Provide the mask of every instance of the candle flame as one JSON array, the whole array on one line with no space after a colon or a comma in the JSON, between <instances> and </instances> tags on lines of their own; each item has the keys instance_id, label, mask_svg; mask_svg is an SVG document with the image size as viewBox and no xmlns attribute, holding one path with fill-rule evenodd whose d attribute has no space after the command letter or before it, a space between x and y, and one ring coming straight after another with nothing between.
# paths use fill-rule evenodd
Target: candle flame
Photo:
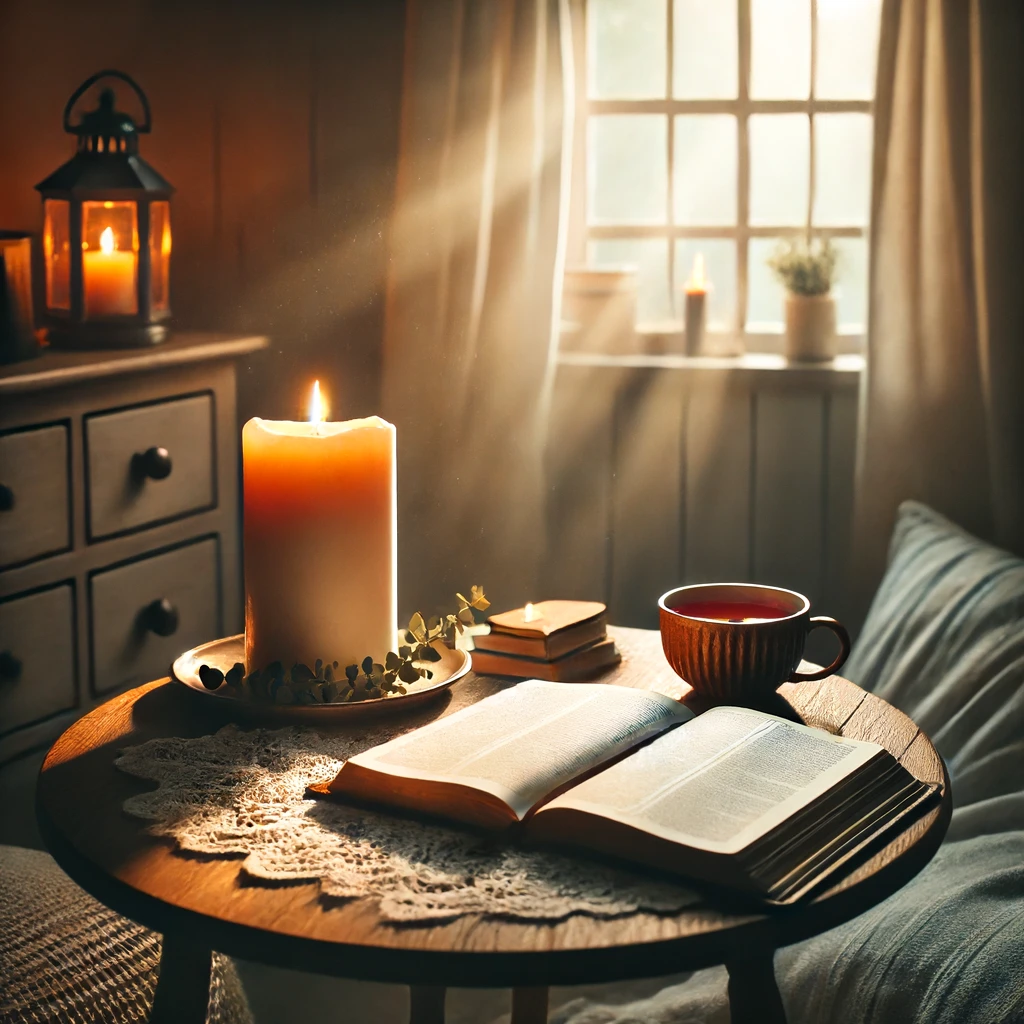
<instances>
[{"instance_id":1,"label":"candle flame","mask_svg":"<svg viewBox=\"0 0 1024 1024\"><path fill-rule=\"evenodd\" d=\"M533 604L529 602L525 605L524 614L524 622L530 622L539 617Z\"/></svg>"},{"instance_id":2,"label":"candle flame","mask_svg":"<svg viewBox=\"0 0 1024 1024\"><path fill-rule=\"evenodd\" d=\"M309 422L316 426L324 421L326 413L326 404L322 398L320 389L319 380L315 380L313 386L311 399L309 409Z\"/></svg>"},{"instance_id":3,"label":"candle flame","mask_svg":"<svg viewBox=\"0 0 1024 1024\"><path fill-rule=\"evenodd\" d=\"M704 258L703 253L699 252L695 254L692 270L690 277L685 286L688 291L705 291L707 287Z\"/></svg>"},{"instance_id":4,"label":"candle flame","mask_svg":"<svg viewBox=\"0 0 1024 1024\"><path fill-rule=\"evenodd\" d=\"M101 232L100 239L100 247L103 254L108 255L112 254L115 249L115 242L112 228L108 226Z\"/></svg>"}]
</instances>

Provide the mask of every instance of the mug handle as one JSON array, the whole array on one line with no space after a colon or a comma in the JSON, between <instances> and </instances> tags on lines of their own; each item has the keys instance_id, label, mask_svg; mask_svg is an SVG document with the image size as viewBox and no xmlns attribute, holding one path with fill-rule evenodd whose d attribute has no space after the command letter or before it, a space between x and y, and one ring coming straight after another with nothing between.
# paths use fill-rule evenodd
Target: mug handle
<instances>
[{"instance_id":1,"label":"mug handle","mask_svg":"<svg viewBox=\"0 0 1024 1024\"><path fill-rule=\"evenodd\" d=\"M823 626L832 630L837 636L840 642L840 652L829 666L813 672L802 673L798 671L791 675L789 681L794 682L810 681L823 679L831 675L841 667L849 656L851 645L849 634L845 627L835 619L829 616L814 616L809 619L809 626L808 633L816 627Z\"/></svg>"}]
</instances>

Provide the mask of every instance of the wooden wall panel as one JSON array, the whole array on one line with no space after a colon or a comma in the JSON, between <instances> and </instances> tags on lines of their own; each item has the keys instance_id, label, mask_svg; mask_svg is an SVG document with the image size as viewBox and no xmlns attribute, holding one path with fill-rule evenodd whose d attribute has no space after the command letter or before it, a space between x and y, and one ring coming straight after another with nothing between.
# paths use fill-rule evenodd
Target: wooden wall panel
<instances>
[{"instance_id":1,"label":"wooden wall panel","mask_svg":"<svg viewBox=\"0 0 1024 1024\"><path fill-rule=\"evenodd\" d=\"M755 420L753 567L756 581L797 590L816 602L821 598L823 575L824 526L823 520L824 395L814 393L766 391L756 395Z\"/></svg>"},{"instance_id":2,"label":"wooden wall panel","mask_svg":"<svg viewBox=\"0 0 1024 1024\"><path fill-rule=\"evenodd\" d=\"M657 597L680 582L682 537L679 521L684 465L683 432L686 415L687 391L679 375L646 368L622 369L617 390L614 425L611 564L609 609L614 622L637 627L658 628Z\"/></svg>"},{"instance_id":3,"label":"wooden wall panel","mask_svg":"<svg viewBox=\"0 0 1024 1024\"><path fill-rule=\"evenodd\" d=\"M750 391L703 383L690 397L686 433L686 472L684 528L685 532L685 583L734 580L741 581L751 578L751 419L752 395Z\"/></svg>"},{"instance_id":4,"label":"wooden wall panel","mask_svg":"<svg viewBox=\"0 0 1024 1024\"><path fill-rule=\"evenodd\" d=\"M613 434L616 375L590 367L561 366L558 370L551 402L547 434L546 471L548 490L546 563L542 569L543 598L609 600L612 514Z\"/></svg>"},{"instance_id":5,"label":"wooden wall panel","mask_svg":"<svg viewBox=\"0 0 1024 1024\"><path fill-rule=\"evenodd\" d=\"M384 280L397 155L405 12L404 0L357 4L301 0L286 5L259 0L177 0L173 3L106 2L101 9L67 0L4 0L0 10L0 228L39 230L41 204L32 186L71 155L74 141L60 130L60 116L66 99L83 78L106 66L134 75L151 99L155 131L142 141L142 153L178 188L173 203L172 305L178 326L253 330L271 335L271 351L240 369L239 415L290 416L302 413L311 380L319 376L338 416L360 415L379 410Z\"/></svg>"},{"instance_id":6,"label":"wooden wall panel","mask_svg":"<svg viewBox=\"0 0 1024 1024\"><path fill-rule=\"evenodd\" d=\"M849 556L857 403L855 377L826 377L814 384L799 372L729 375L693 368L569 360L559 366L547 439L548 557L543 596L605 600L614 622L655 628L657 597L675 584L707 581L750 580L789 587L808 595L816 613L832 614L856 628L846 590ZM836 641L825 631L814 632L807 655L818 660L832 657Z\"/></svg>"},{"instance_id":7,"label":"wooden wall panel","mask_svg":"<svg viewBox=\"0 0 1024 1024\"><path fill-rule=\"evenodd\" d=\"M835 392L828 397L827 442L825 464L825 554L822 610L839 618L855 630L861 624L854 619L857 610L848 587L852 534L858 399L856 392Z\"/></svg>"}]
</instances>

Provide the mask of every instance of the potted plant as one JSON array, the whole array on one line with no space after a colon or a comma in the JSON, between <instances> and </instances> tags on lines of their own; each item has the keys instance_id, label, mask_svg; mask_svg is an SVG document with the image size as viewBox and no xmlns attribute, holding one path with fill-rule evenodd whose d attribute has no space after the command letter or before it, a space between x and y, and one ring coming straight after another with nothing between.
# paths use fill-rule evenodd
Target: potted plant
<instances>
[{"instance_id":1,"label":"potted plant","mask_svg":"<svg viewBox=\"0 0 1024 1024\"><path fill-rule=\"evenodd\" d=\"M781 243L769 261L769 265L786 289L785 312L785 355L790 361L832 360L837 352L835 300L830 292L836 276L837 253L830 239L792 240Z\"/></svg>"}]
</instances>

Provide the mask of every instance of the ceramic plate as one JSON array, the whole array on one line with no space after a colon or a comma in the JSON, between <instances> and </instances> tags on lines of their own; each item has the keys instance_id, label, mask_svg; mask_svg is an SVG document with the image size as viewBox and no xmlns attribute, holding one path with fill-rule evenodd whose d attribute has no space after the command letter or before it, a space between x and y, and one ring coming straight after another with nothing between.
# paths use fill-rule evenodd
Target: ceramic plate
<instances>
[{"instance_id":1,"label":"ceramic plate","mask_svg":"<svg viewBox=\"0 0 1024 1024\"><path fill-rule=\"evenodd\" d=\"M255 702L236 695L226 686L212 691L205 688L199 677L199 669L202 664L217 668L226 673L235 663L244 661L244 633L204 644L181 655L171 667L175 679L208 700L217 702L226 712L248 719L314 723L333 720L402 712L434 699L471 670L471 657L467 651L442 647L442 661L429 664L434 677L407 684L407 693L358 702L304 705L283 705Z\"/></svg>"}]
</instances>

